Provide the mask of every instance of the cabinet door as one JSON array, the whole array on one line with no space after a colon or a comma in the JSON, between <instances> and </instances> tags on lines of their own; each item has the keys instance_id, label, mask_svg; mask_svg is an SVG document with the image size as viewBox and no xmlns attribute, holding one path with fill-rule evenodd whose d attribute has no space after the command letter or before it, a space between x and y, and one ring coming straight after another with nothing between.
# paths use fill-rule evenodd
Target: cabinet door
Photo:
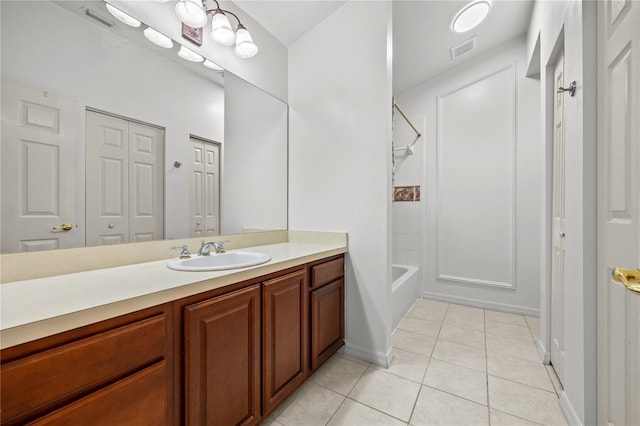
<instances>
[{"instance_id":1,"label":"cabinet door","mask_svg":"<svg viewBox=\"0 0 640 426\"><path fill-rule=\"evenodd\" d=\"M310 293L311 327L311 368L313 372L334 353L344 343L344 281L342 278L315 290Z\"/></svg>"},{"instance_id":2,"label":"cabinet door","mask_svg":"<svg viewBox=\"0 0 640 426\"><path fill-rule=\"evenodd\" d=\"M276 406L305 381L307 372L307 331L306 284L306 272L302 270L263 283L263 307L262 318L263 340L263 371L262 410L263 416L267 416Z\"/></svg>"},{"instance_id":3,"label":"cabinet door","mask_svg":"<svg viewBox=\"0 0 640 426\"><path fill-rule=\"evenodd\" d=\"M233 293L204 301L185 308L185 400L186 424L191 425L225 425L254 424L259 420L260 370L260 287L256 285Z\"/></svg>"}]
</instances>

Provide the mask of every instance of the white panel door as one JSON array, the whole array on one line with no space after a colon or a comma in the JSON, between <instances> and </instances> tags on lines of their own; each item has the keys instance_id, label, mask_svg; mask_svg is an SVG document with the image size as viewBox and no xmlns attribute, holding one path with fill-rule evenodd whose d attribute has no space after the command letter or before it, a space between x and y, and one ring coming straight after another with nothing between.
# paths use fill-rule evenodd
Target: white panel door
<instances>
[{"instance_id":1,"label":"white panel door","mask_svg":"<svg viewBox=\"0 0 640 426\"><path fill-rule=\"evenodd\" d=\"M71 100L38 90L2 81L2 122L1 163L2 173L1 232L3 253L41 250L72 247L76 246L76 201L75 197L76 149L75 103ZM60 229L63 222L72 225L71 230Z\"/></svg>"},{"instance_id":2,"label":"white panel door","mask_svg":"<svg viewBox=\"0 0 640 426\"><path fill-rule=\"evenodd\" d=\"M220 146L214 143L205 142L196 138L191 138L192 157L190 187L190 237L208 237L220 235Z\"/></svg>"},{"instance_id":3,"label":"white panel door","mask_svg":"<svg viewBox=\"0 0 640 426\"><path fill-rule=\"evenodd\" d=\"M163 172L164 130L156 127L130 122L129 127L129 155L128 159L129 169L129 216L130 242L138 242L160 240L164 238L164 177Z\"/></svg>"},{"instance_id":4,"label":"white panel door","mask_svg":"<svg viewBox=\"0 0 640 426\"><path fill-rule=\"evenodd\" d=\"M564 96L569 96L569 92L558 92L559 88L564 86L564 58L562 54L556 63L554 73L554 119L553 156L552 235L552 252L551 311L551 362L561 382L563 382L563 377L565 357L564 350L564 292L565 262L565 149L564 130Z\"/></svg>"},{"instance_id":5,"label":"white panel door","mask_svg":"<svg viewBox=\"0 0 640 426\"><path fill-rule=\"evenodd\" d=\"M86 244L92 246L158 240L164 238L164 178L163 169L164 147L164 129L92 111L86 111L86 118Z\"/></svg>"},{"instance_id":6,"label":"white panel door","mask_svg":"<svg viewBox=\"0 0 640 426\"><path fill-rule=\"evenodd\" d=\"M87 110L86 115L86 246L117 244L129 242L129 194L128 139L129 133L127 121L107 115Z\"/></svg>"},{"instance_id":7,"label":"white panel door","mask_svg":"<svg viewBox=\"0 0 640 426\"><path fill-rule=\"evenodd\" d=\"M640 294L636 294L611 277L616 266L631 268L631 275L640 277L640 189L639 181L640 147L640 1L619 0L598 2L598 129L598 333L598 425L640 425Z\"/></svg>"}]
</instances>

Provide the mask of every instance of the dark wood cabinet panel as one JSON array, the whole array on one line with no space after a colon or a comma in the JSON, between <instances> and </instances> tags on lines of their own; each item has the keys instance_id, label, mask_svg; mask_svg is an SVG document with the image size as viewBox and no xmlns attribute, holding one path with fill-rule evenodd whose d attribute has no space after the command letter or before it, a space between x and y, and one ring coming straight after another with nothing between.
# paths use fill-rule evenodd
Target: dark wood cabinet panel
<instances>
[{"instance_id":1,"label":"dark wood cabinet panel","mask_svg":"<svg viewBox=\"0 0 640 426\"><path fill-rule=\"evenodd\" d=\"M4 363L0 368L2 424L20 424L58 408L67 403L73 401L165 358L172 360L169 335L172 325L169 317L165 314L161 314L71 342ZM167 387L171 382L170 374L166 373L168 382L164 388L164 404L166 407L171 393Z\"/></svg>"},{"instance_id":2,"label":"dark wood cabinet panel","mask_svg":"<svg viewBox=\"0 0 640 426\"><path fill-rule=\"evenodd\" d=\"M311 288L317 288L344 276L344 257L340 257L317 265L311 267Z\"/></svg>"},{"instance_id":3,"label":"dark wood cabinet panel","mask_svg":"<svg viewBox=\"0 0 640 426\"><path fill-rule=\"evenodd\" d=\"M256 424L260 419L260 285L244 289L185 307L185 398L186 424L191 425L223 425Z\"/></svg>"},{"instance_id":4,"label":"dark wood cabinet panel","mask_svg":"<svg viewBox=\"0 0 640 426\"><path fill-rule=\"evenodd\" d=\"M341 278L333 282L310 292L311 342L311 352L310 356L311 370L314 371L334 353L344 342L344 279Z\"/></svg>"},{"instance_id":5,"label":"dark wood cabinet panel","mask_svg":"<svg viewBox=\"0 0 640 426\"><path fill-rule=\"evenodd\" d=\"M141 371L91 394L33 422L28 425L92 425L96 426L131 425L162 425L169 424L169 409L167 396L168 376L168 369L165 361L161 361Z\"/></svg>"},{"instance_id":6,"label":"dark wood cabinet panel","mask_svg":"<svg viewBox=\"0 0 640 426\"><path fill-rule=\"evenodd\" d=\"M262 414L266 417L288 396L303 383L307 375L308 356L307 329L307 283L305 270L301 270L263 283L262 318L263 349L262 356Z\"/></svg>"}]
</instances>

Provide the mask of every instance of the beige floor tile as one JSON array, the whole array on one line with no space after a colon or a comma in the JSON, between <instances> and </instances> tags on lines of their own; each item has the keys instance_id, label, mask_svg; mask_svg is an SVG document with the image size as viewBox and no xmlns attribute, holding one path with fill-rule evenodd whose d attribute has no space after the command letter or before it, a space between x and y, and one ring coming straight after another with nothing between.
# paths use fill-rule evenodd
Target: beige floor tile
<instances>
[{"instance_id":1,"label":"beige floor tile","mask_svg":"<svg viewBox=\"0 0 640 426\"><path fill-rule=\"evenodd\" d=\"M486 358L484 349L458 343L441 340L438 340L434 349L432 356L433 358L448 362L465 367L481 371L486 371Z\"/></svg>"},{"instance_id":2,"label":"beige floor tile","mask_svg":"<svg viewBox=\"0 0 640 426\"><path fill-rule=\"evenodd\" d=\"M432 359L427 369L423 384L481 404L487 406L487 378L485 373L475 370L442 361L436 359Z\"/></svg>"},{"instance_id":3,"label":"beige floor tile","mask_svg":"<svg viewBox=\"0 0 640 426\"><path fill-rule=\"evenodd\" d=\"M392 375L380 370L369 368L365 374L350 393L349 398L353 399L363 404L376 409L401 420L408 422L421 385L412 381Z\"/></svg>"},{"instance_id":4,"label":"beige floor tile","mask_svg":"<svg viewBox=\"0 0 640 426\"><path fill-rule=\"evenodd\" d=\"M527 324L523 315L520 315L502 312L490 310L486 310L485 314L485 318L489 321L497 322L514 325L518 325L522 327L527 327Z\"/></svg>"},{"instance_id":5,"label":"beige floor tile","mask_svg":"<svg viewBox=\"0 0 640 426\"><path fill-rule=\"evenodd\" d=\"M423 386L420 392L410 423L412 425L418 426L425 425L454 425L458 426L467 425L489 425L488 412L487 407L455 396L438 390Z\"/></svg>"},{"instance_id":6,"label":"beige floor tile","mask_svg":"<svg viewBox=\"0 0 640 426\"><path fill-rule=\"evenodd\" d=\"M421 383L430 358L426 356L402 350L398 348L394 348L394 357L389 368L385 369L382 367L374 366L372 367L400 377L416 382Z\"/></svg>"},{"instance_id":7,"label":"beige floor tile","mask_svg":"<svg viewBox=\"0 0 640 426\"><path fill-rule=\"evenodd\" d=\"M417 300L415 304L416 306L427 307L435 311L445 312L450 303L431 299L422 299L422 298Z\"/></svg>"},{"instance_id":8,"label":"beige floor tile","mask_svg":"<svg viewBox=\"0 0 640 426\"><path fill-rule=\"evenodd\" d=\"M540 336L540 319L536 317L525 316L525 319L528 325L534 340L539 340Z\"/></svg>"},{"instance_id":9,"label":"beige floor tile","mask_svg":"<svg viewBox=\"0 0 640 426\"><path fill-rule=\"evenodd\" d=\"M423 355L430 356L435 343L435 338L407 331L400 329L396 329L392 336L392 344L394 348L396 348Z\"/></svg>"},{"instance_id":10,"label":"beige floor tile","mask_svg":"<svg viewBox=\"0 0 640 426\"><path fill-rule=\"evenodd\" d=\"M411 317L407 317L402 320L398 326L398 328L403 330L425 335L432 337L437 337L441 326L443 321L437 320L429 320L418 318Z\"/></svg>"},{"instance_id":11,"label":"beige floor tile","mask_svg":"<svg viewBox=\"0 0 640 426\"><path fill-rule=\"evenodd\" d=\"M445 317L445 324L453 324L478 331L484 331L484 310L477 308L459 305L455 305L451 304Z\"/></svg>"},{"instance_id":12,"label":"beige floor tile","mask_svg":"<svg viewBox=\"0 0 640 426\"><path fill-rule=\"evenodd\" d=\"M545 365L545 369L546 369L549 377L555 390L555 391L558 395L563 391L563 387L559 379L553 366L551 365Z\"/></svg>"},{"instance_id":13,"label":"beige floor tile","mask_svg":"<svg viewBox=\"0 0 640 426\"><path fill-rule=\"evenodd\" d=\"M491 426L534 426L539 424L504 413L490 408L490 420Z\"/></svg>"},{"instance_id":14,"label":"beige floor tile","mask_svg":"<svg viewBox=\"0 0 640 426\"><path fill-rule=\"evenodd\" d=\"M368 367L370 364L369 362L361 360L357 358L350 356L346 354L346 346L343 346L342 348L338 350L337 354L333 356L339 356L354 362L359 363Z\"/></svg>"},{"instance_id":15,"label":"beige floor tile","mask_svg":"<svg viewBox=\"0 0 640 426\"><path fill-rule=\"evenodd\" d=\"M536 362L504 355L496 355L489 352L487 362L487 369L488 374L531 386L551 392L555 391L544 365L540 361Z\"/></svg>"},{"instance_id":16,"label":"beige floor tile","mask_svg":"<svg viewBox=\"0 0 640 426\"><path fill-rule=\"evenodd\" d=\"M330 419L345 399L345 397L335 392L331 391L312 382L306 381L286 402L285 407L275 420L285 426L320 425L325 425Z\"/></svg>"},{"instance_id":17,"label":"beige floor tile","mask_svg":"<svg viewBox=\"0 0 640 426\"><path fill-rule=\"evenodd\" d=\"M434 302L423 299L416 302L407 314L407 317L418 318L433 321L442 321L443 318L447 309L446 304L442 304L442 302Z\"/></svg>"},{"instance_id":18,"label":"beige floor tile","mask_svg":"<svg viewBox=\"0 0 640 426\"><path fill-rule=\"evenodd\" d=\"M335 414L328 424L331 426L362 426L366 425L395 426L401 426L406 425L406 423L350 399L346 399Z\"/></svg>"},{"instance_id":19,"label":"beige floor tile","mask_svg":"<svg viewBox=\"0 0 640 426\"><path fill-rule=\"evenodd\" d=\"M438 337L440 339L464 344L468 345L485 349L485 333L482 331L474 330L464 326L452 323L445 323L442 328Z\"/></svg>"},{"instance_id":20,"label":"beige floor tile","mask_svg":"<svg viewBox=\"0 0 640 426\"><path fill-rule=\"evenodd\" d=\"M485 328L484 320L480 320L470 321L462 314L454 313L446 316L444 320L443 325L454 325L481 332L484 332Z\"/></svg>"},{"instance_id":21,"label":"beige floor tile","mask_svg":"<svg viewBox=\"0 0 640 426\"><path fill-rule=\"evenodd\" d=\"M502 355L525 359L536 362L540 361L540 358L533 340L528 341L495 335L486 333L487 353L497 356Z\"/></svg>"},{"instance_id":22,"label":"beige floor tile","mask_svg":"<svg viewBox=\"0 0 640 426\"><path fill-rule=\"evenodd\" d=\"M271 415L270 417L265 420L260 424L263 426L283 426L282 424L278 422L274 419L273 420Z\"/></svg>"},{"instance_id":23,"label":"beige floor tile","mask_svg":"<svg viewBox=\"0 0 640 426\"><path fill-rule=\"evenodd\" d=\"M533 341L533 338L529 328L520 326L497 322L491 320L487 320L485 325L486 329L486 333L528 341Z\"/></svg>"},{"instance_id":24,"label":"beige floor tile","mask_svg":"<svg viewBox=\"0 0 640 426\"><path fill-rule=\"evenodd\" d=\"M488 376L489 392L489 399L491 408L522 418L539 423L553 425L566 425L566 421L561 411L558 398L556 394L498 378L492 376Z\"/></svg>"},{"instance_id":25,"label":"beige floor tile","mask_svg":"<svg viewBox=\"0 0 640 426\"><path fill-rule=\"evenodd\" d=\"M346 396L353 388L357 382L362 376L368 367L340 356L333 356L312 375L309 380L319 385L339 393Z\"/></svg>"}]
</instances>

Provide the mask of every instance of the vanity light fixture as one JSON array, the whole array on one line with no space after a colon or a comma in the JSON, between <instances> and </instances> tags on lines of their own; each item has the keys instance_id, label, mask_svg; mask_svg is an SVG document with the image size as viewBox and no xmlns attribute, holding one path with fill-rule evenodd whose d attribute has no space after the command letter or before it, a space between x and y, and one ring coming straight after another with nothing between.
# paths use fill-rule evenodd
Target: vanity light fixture
<instances>
[{"instance_id":1,"label":"vanity light fixture","mask_svg":"<svg viewBox=\"0 0 640 426\"><path fill-rule=\"evenodd\" d=\"M492 7L491 0L478 0L470 3L463 7L455 16L451 24L452 31L459 33L463 33L471 30L481 23L488 15Z\"/></svg>"},{"instance_id":2,"label":"vanity light fixture","mask_svg":"<svg viewBox=\"0 0 640 426\"><path fill-rule=\"evenodd\" d=\"M150 27L148 27L143 31L144 35L148 40L157 45L164 48L173 48L173 42L170 38L163 34Z\"/></svg>"},{"instance_id":3,"label":"vanity light fixture","mask_svg":"<svg viewBox=\"0 0 640 426\"><path fill-rule=\"evenodd\" d=\"M241 22L237 15L230 11L221 9L217 0L179 0L176 6L175 11L179 19L185 24L194 28L202 28L207 24L208 15L212 15L211 24L211 30L210 35L213 40L225 46L235 46L234 53L241 58L251 58L257 54L258 49L247 29ZM237 21L237 26L235 32L227 15L233 16ZM216 5L210 8L204 3L207 1L213 1Z\"/></svg>"},{"instance_id":4,"label":"vanity light fixture","mask_svg":"<svg viewBox=\"0 0 640 426\"><path fill-rule=\"evenodd\" d=\"M204 58L200 55L185 47L186 46L181 46L178 55L182 58L188 61L193 62L203 62Z\"/></svg>"},{"instance_id":5,"label":"vanity light fixture","mask_svg":"<svg viewBox=\"0 0 640 426\"><path fill-rule=\"evenodd\" d=\"M127 25L134 27L140 27L141 22L111 5L106 2L106 7L109 12L117 19Z\"/></svg>"}]
</instances>

